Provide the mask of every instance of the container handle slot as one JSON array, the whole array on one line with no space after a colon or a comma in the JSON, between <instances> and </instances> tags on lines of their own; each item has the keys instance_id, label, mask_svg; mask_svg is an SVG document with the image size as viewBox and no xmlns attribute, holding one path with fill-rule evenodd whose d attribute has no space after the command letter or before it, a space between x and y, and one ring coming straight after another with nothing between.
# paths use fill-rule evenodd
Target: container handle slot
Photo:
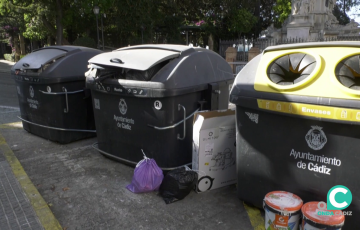
<instances>
[{"instance_id":1,"label":"container handle slot","mask_svg":"<svg viewBox=\"0 0 360 230\"><path fill-rule=\"evenodd\" d=\"M44 93L42 94L53 95L61 95L65 94L66 104L66 108L64 108L64 113L68 113L69 112L68 99L68 94L74 94L82 92L84 92L84 90L80 90L76 91L68 92L65 87L62 87L62 90L65 92L47 92L39 90L39 92Z\"/></svg>"},{"instance_id":2,"label":"container handle slot","mask_svg":"<svg viewBox=\"0 0 360 230\"><path fill-rule=\"evenodd\" d=\"M181 108L182 108L184 112L183 127L183 137L180 137L180 134L177 135L177 139L182 140L184 140L186 136L186 109L183 105L179 104L178 105L178 109L180 112Z\"/></svg>"},{"instance_id":3,"label":"container handle slot","mask_svg":"<svg viewBox=\"0 0 360 230\"><path fill-rule=\"evenodd\" d=\"M98 151L104 155L109 156L109 157L114 158L120 161L121 162L129 164L133 166L135 166L139 163L137 162L131 161L114 155L104 151L99 148L98 143L99 142L96 142L92 144L92 148ZM175 167L167 168L163 167L159 167L164 171L169 171L177 168L186 166L190 166L192 164L191 162L183 165L180 165Z\"/></svg>"},{"instance_id":4,"label":"container handle slot","mask_svg":"<svg viewBox=\"0 0 360 230\"><path fill-rule=\"evenodd\" d=\"M194 114L200 110L200 108L197 109L192 113L188 116L186 118L186 112L184 107L184 119L175 124L174 124L170 126L163 127L159 127L152 125L148 124L148 126L158 130L163 130L170 129L174 128L183 123L184 123L184 127L186 126L185 121L192 117L193 117ZM184 139L185 137L185 128L184 130ZM182 107L178 107L180 111L180 109ZM180 106L182 106L181 104Z\"/></svg>"},{"instance_id":5,"label":"container handle slot","mask_svg":"<svg viewBox=\"0 0 360 230\"><path fill-rule=\"evenodd\" d=\"M124 63L121 59L117 58L114 58L110 59L110 62L115 63L124 64Z\"/></svg>"},{"instance_id":6,"label":"container handle slot","mask_svg":"<svg viewBox=\"0 0 360 230\"><path fill-rule=\"evenodd\" d=\"M64 113L68 113L69 112L68 99L67 89L64 87L62 87L62 88L65 93L66 104L66 108L64 109Z\"/></svg>"}]
</instances>

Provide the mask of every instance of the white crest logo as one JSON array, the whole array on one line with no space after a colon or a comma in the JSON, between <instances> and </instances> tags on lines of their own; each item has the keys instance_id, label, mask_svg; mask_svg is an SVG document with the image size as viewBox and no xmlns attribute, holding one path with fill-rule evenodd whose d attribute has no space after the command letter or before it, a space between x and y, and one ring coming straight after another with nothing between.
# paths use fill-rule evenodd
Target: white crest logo
<instances>
[{"instance_id":1,"label":"white crest logo","mask_svg":"<svg viewBox=\"0 0 360 230\"><path fill-rule=\"evenodd\" d=\"M259 116L260 115L252 113L246 112L245 113L249 118L249 119L257 124L258 124Z\"/></svg>"},{"instance_id":2,"label":"white crest logo","mask_svg":"<svg viewBox=\"0 0 360 230\"><path fill-rule=\"evenodd\" d=\"M327 139L325 134L322 129L322 127L316 126L310 126L313 128L309 130L305 137L306 142L307 142L309 147L314 150L318 150L322 149L327 142Z\"/></svg>"},{"instance_id":3,"label":"white crest logo","mask_svg":"<svg viewBox=\"0 0 360 230\"><path fill-rule=\"evenodd\" d=\"M34 96L34 90L32 86L30 86L29 91L31 98L35 97Z\"/></svg>"},{"instance_id":4,"label":"white crest logo","mask_svg":"<svg viewBox=\"0 0 360 230\"><path fill-rule=\"evenodd\" d=\"M127 111L127 105L124 99L120 99L119 105L119 109L121 113L121 114L125 115Z\"/></svg>"}]
</instances>

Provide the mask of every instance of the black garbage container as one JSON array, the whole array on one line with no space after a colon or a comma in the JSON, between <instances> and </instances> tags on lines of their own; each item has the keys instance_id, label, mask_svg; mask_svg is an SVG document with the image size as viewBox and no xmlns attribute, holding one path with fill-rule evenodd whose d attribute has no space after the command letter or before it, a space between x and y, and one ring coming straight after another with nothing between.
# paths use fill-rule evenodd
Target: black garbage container
<instances>
[{"instance_id":1,"label":"black garbage container","mask_svg":"<svg viewBox=\"0 0 360 230\"><path fill-rule=\"evenodd\" d=\"M143 157L141 149L146 153L147 157L154 158L159 166L164 170L191 163L192 159L192 131L193 115L197 110L227 109L230 87L234 79L231 68L222 57L210 50L177 45L143 45L123 48L112 52L101 54L89 60L91 66L87 74L87 88L91 89L92 94L98 142L96 148L105 155L131 165L135 165Z\"/></svg>"},{"instance_id":2,"label":"black garbage container","mask_svg":"<svg viewBox=\"0 0 360 230\"><path fill-rule=\"evenodd\" d=\"M94 117L92 107L90 91L85 89L85 78L84 74L87 70L88 60L102 51L85 47L69 46L48 46L34 51L23 58L12 67L11 73L16 83L18 95L22 122L24 129L31 133L49 140L64 144L81 139L96 136Z\"/></svg>"},{"instance_id":3,"label":"black garbage container","mask_svg":"<svg viewBox=\"0 0 360 230\"><path fill-rule=\"evenodd\" d=\"M305 202L314 201L322 201L327 202L328 191L333 187L339 185L346 186L352 193L352 203L343 211L352 211L352 216L346 216L343 229L358 229L360 212L360 181L357 174L360 161L359 153L360 145L360 82L358 78L360 74L360 42L318 42L276 46L268 48L245 66L243 70L236 77L230 96L230 102L236 104L238 198L262 208L264 196L269 192L276 190L283 190L299 195ZM341 203L345 200L339 195L337 202Z\"/></svg>"}]
</instances>

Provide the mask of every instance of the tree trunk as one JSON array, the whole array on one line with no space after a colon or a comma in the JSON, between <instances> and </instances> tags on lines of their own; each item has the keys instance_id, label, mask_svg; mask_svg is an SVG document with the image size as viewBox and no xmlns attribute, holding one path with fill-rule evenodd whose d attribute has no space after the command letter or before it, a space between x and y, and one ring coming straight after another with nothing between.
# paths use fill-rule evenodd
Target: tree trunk
<instances>
[{"instance_id":1,"label":"tree trunk","mask_svg":"<svg viewBox=\"0 0 360 230\"><path fill-rule=\"evenodd\" d=\"M38 49L39 49L39 41L35 40L33 40L32 43L32 50L31 51Z\"/></svg>"},{"instance_id":2,"label":"tree trunk","mask_svg":"<svg viewBox=\"0 0 360 230\"><path fill-rule=\"evenodd\" d=\"M62 8L62 4L61 0L56 0L57 11L56 18L56 44L58 45L62 45L63 41L63 28L62 21L63 15Z\"/></svg>"},{"instance_id":3,"label":"tree trunk","mask_svg":"<svg viewBox=\"0 0 360 230\"><path fill-rule=\"evenodd\" d=\"M57 37L57 32L58 30L55 30L54 26L48 21L44 15L41 18L44 25L46 27L53 37ZM68 45L70 44L66 39L62 37L62 44L64 45ZM60 30L60 31L62 32L62 30ZM62 35L62 33L60 34ZM61 45L60 43L59 45ZM61 25L62 27L62 24Z\"/></svg>"},{"instance_id":4,"label":"tree trunk","mask_svg":"<svg viewBox=\"0 0 360 230\"><path fill-rule=\"evenodd\" d=\"M48 36L47 40L47 44L50 46L55 45L55 41L53 37L52 36Z\"/></svg>"},{"instance_id":5,"label":"tree trunk","mask_svg":"<svg viewBox=\"0 0 360 230\"><path fill-rule=\"evenodd\" d=\"M214 41L213 36L211 33L208 38L208 42L209 50L215 51L214 50Z\"/></svg>"},{"instance_id":6,"label":"tree trunk","mask_svg":"<svg viewBox=\"0 0 360 230\"><path fill-rule=\"evenodd\" d=\"M15 62L19 61L20 59L20 51L18 43L18 37L16 36L14 36L14 40L15 54Z\"/></svg>"},{"instance_id":7,"label":"tree trunk","mask_svg":"<svg viewBox=\"0 0 360 230\"><path fill-rule=\"evenodd\" d=\"M19 33L20 47L20 53L21 55L25 55L26 53L25 44L25 40L23 35L21 34L23 33Z\"/></svg>"}]
</instances>

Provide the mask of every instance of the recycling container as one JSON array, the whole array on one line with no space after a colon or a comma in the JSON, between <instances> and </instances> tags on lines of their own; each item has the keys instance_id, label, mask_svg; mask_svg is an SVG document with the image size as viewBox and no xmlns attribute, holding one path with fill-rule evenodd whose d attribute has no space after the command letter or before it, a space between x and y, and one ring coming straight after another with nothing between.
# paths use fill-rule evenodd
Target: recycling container
<instances>
[{"instance_id":1,"label":"recycling container","mask_svg":"<svg viewBox=\"0 0 360 230\"><path fill-rule=\"evenodd\" d=\"M346 222L343 229L358 229L359 223L357 219L360 215L360 200L354 197L360 197L360 181L357 176L360 160L360 80L360 42L320 42L273 46L268 48L246 65L236 78L230 94L230 101L236 105L237 139L237 156L238 198L262 208L262 198L269 192L275 190L283 190L296 194L306 202L315 200L327 202L328 191L333 187L339 185L345 186L351 191L353 198L350 206L345 209L352 212L352 216L346 216ZM338 202L343 203L343 199L339 193Z\"/></svg>"},{"instance_id":2,"label":"recycling container","mask_svg":"<svg viewBox=\"0 0 360 230\"><path fill-rule=\"evenodd\" d=\"M84 73L87 69L88 60L102 51L94 49L74 46L48 46L34 51L23 58L12 67L11 74L16 83L20 109L22 123L25 130L40 137L63 144L96 135L94 118L91 100L90 91L85 89L85 78Z\"/></svg>"},{"instance_id":3,"label":"recycling container","mask_svg":"<svg viewBox=\"0 0 360 230\"><path fill-rule=\"evenodd\" d=\"M86 75L86 87L92 90L92 94L98 142L94 147L105 155L131 165L135 165L143 158L142 149L149 158L153 158L162 169L166 170L192 162L192 126L194 113L199 110L222 109L227 109L228 105L229 91L234 78L230 67L222 57L210 50L178 45L142 45L123 48L111 52L98 55L89 60L90 68Z\"/></svg>"}]
</instances>

